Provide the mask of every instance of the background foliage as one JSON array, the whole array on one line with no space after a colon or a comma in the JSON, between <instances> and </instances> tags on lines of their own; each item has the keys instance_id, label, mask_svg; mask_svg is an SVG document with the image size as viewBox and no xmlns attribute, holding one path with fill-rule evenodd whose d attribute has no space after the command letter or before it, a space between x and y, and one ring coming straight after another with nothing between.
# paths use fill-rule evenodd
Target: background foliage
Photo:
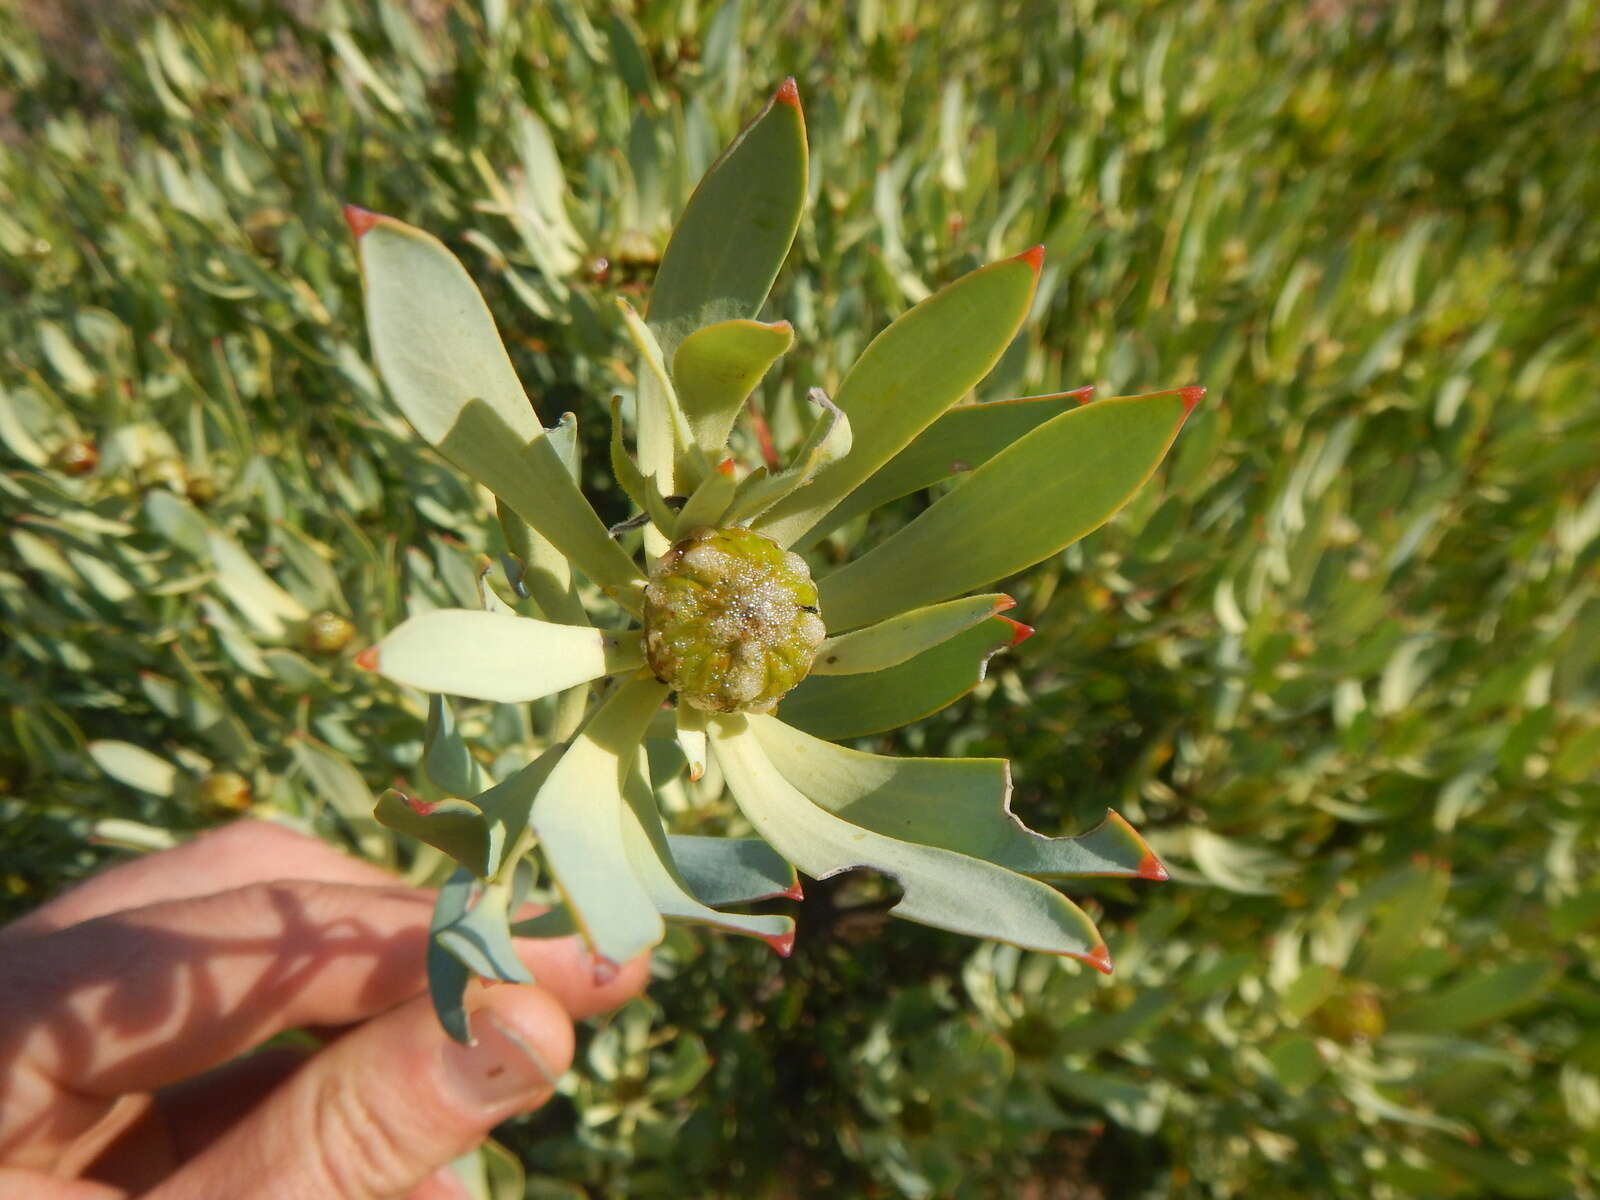
<instances>
[{"instance_id":1,"label":"background foliage","mask_svg":"<svg viewBox=\"0 0 1600 1200\"><path fill-rule=\"evenodd\" d=\"M1033 317L984 398L1098 384L1105 395L1199 381L1212 389L1157 481L1112 525L1010 587L1040 633L968 700L900 736L898 749L1013 756L1020 814L1042 832L1075 832L1113 804L1143 829L1175 873L1172 885L1090 889L1119 970L1108 982L1067 964L884 920L881 886L854 878L809 888L793 960L735 939L674 932L650 996L595 1032L565 1100L508 1132L541 1195L1593 1195L1600 1152L1600 995L1595 976L1600 522L1600 165L1600 13L1593 2L1191 0L793 3L377 4L220 0L199 4L14 5L0 10L0 624L0 878L10 912L28 907L127 844L157 845L251 805L405 867L369 815L373 790L414 769L423 719L412 698L351 667L349 656L411 611L472 603L473 556L493 546L492 512L393 415L366 365L354 255L337 213L350 200L443 233L484 286L544 412L576 411L593 457L605 398L627 372L610 294L641 292L688 185L779 78L798 76L813 139L813 203L769 311L794 320L799 343L766 393L778 416L813 383L826 387L893 313L979 263L1043 241L1049 252ZM491 758L524 736L523 715L469 705L463 726ZM678 813L684 829L727 821L721 808ZM98 466L73 474L77 441L96 443Z\"/></svg>"}]
</instances>

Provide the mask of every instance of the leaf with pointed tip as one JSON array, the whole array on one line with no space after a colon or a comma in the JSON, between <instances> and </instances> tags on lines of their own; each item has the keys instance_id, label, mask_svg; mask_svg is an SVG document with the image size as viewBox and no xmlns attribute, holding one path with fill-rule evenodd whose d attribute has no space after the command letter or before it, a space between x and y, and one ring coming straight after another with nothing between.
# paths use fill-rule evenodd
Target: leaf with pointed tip
<instances>
[{"instance_id":1,"label":"leaf with pointed tip","mask_svg":"<svg viewBox=\"0 0 1600 1200\"><path fill-rule=\"evenodd\" d=\"M483 978L519 983L533 982L533 977L516 953L510 935L506 893L502 887L490 886L484 889L476 904L449 923L432 932L435 944L449 953L475 974Z\"/></svg>"},{"instance_id":2,"label":"leaf with pointed tip","mask_svg":"<svg viewBox=\"0 0 1600 1200\"><path fill-rule=\"evenodd\" d=\"M805 125L793 79L786 80L762 111L738 134L701 179L672 232L652 288L647 316L669 360L690 333L710 324L736 318L753 318L758 314L793 241L805 201L807 164Z\"/></svg>"},{"instance_id":3,"label":"leaf with pointed tip","mask_svg":"<svg viewBox=\"0 0 1600 1200\"><path fill-rule=\"evenodd\" d=\"M1163 459L1201 390L1187 388L1145 396L1104 400L1063 413L1033 430L991 459L899 531L819 582L821 606L832 628L847 629L883 619L905 609L954 596L1030 567L1101 526L1143 486Z\"/></svg>"},{"instance_id":4,"label":"leaf with pointed tip","mask_svg":"<svg viewBox=\"0 0 1600 1200\"><path fill-rule=\"evenodd\" d=\"M612 540L565 467L525 395L484 301L460 262L436 238L393 218L347 209L352 228L357 230L371 345L379 371L402 412L423 438L497 495L609 594L636 607L637 567Z\"/></svg>"},{"instance_id":5,"label":"leaf with pointed tip","mask_svg":"<svg viewBox=\"0 0 1600 1200\"><path fill-rule=\"evenodd\" d=\"M588 625L590 621L581 601L568 559L551 541L527 523L503 500L496 498L496 512L508 545L521 563L521 571L513 581L519 592L531 596L539 614L550 621L572 625ZM571 412L562 414L558 424L546 431L546 436L575 484L579 478L576 418Z\"/></svg>"},{"instance_id":6,"label":"leaf with pointed tip","mask_svg":"<svg viewBox=\"0 0 1600 1200\"><path fill-rule=\"evenodd\" d=\"M1039 253L1032 251L970 272L912 308L877 335L847 373L834 399L852 423L853 445L850 454L822 468L808 485L774 506L755 524L757 529L785 546L795 542L989 373L1027 316L1038 276Z\"/></svg>"},{"instance_id":7,"label":"leaf with pointed tip","mask_svg":"<svg viewBox=\"0 0 1600 1200\"><path fill-rule=\"evenodd\" d=\"M482 811L470 801L454 798L430 802L411 797L395 789L388 789L380 795L374 811L375 818L385 827L433 846L477 876L486 876L491 873L490 831Z\"/></svg>"},{"instance_id":8,"label":"leaf with pointed tip","mask_svg":"<svg viewBox=\"0 0 1600 1200\"><path fill-rule=\"evenodd\" d=\"M143 748L130 743L112 740L96 740L88 743L87 749L92 759L107 775L121 783L152 795L170 797L175 794L179 778L178 769L173 764ZM702 732L702 765L703 761L703 736Z\"/></svg>"},{"instance_id":9,"label":"leaf with pointed tip","mask_svg":"<svg viewBox=\"0 0 1600 1200\"><path fill-rule=\"evenodd\" d=\"M471 803L481 811L489 833L485 875L501 873L504 856L519 842L528 825L531 809L538 792L567 749L563 742L549 747L526 765L499 783L471 799Z\"/></svg>"},{"instance_id":10,"label":"leaf with pointed tip","mask_svg":"<svg viewBox=\"0 0 1600 1200\"><path fill-rule=\"evenodd\" d=\"M623 813L623 835L627 856L636 877L659 913L667 919L696 923L763 939L786 957L793 943L794 922L787 916L723 914L701 902L693 893L676 866L648 779L648 767L640 750L641 769L632 772L623 791L627 806Z\"/></svg>"},{"instance_id":11,"label":"leaf with pointed tip","mask_svg":"<svg viewBox=\"0 0 1600 1200\"><path fill-rule=\"evenodd\" d=\"M989 660L997 653L1019 642L1029 628L1003 617L993 617L893 667L867 675L809 676L781 701L778 713L783 721L822 738L836 739L855 737L897 728L928 716L960 698L983 680Z\"/></svg>"},{"instance_id":12,"label":"leaf with pointed tip","mask_svg":"<svg viewBox=\"0 0 1600 1200\"><path fill-rule=\"evenodd\" d=\"M473 756L458 731L452 707L442 695L434 694L429 696L429 712L425 731L423 765L428 778L447 794L458 797L473 796L483 790L488 784L483 768Z\"/></svg>"},{"instance_id":13,"label":"leaf with pointed tip","mask_svg":"<svg viewBox=\"0 0 1600 1200\"><path fill-rule=\"evenodd\" d=\"M731 474L732 466L730 461L728 474L718 470L712 470L688 498L678 515L674 540L680 539L695 529L721 526L739 485Z\"/></svg>"},{"instance_id":14,"label":"leaf with pointed tip","mask_svg":"<svg viewBox=\"0 0 1600 1200\"><path fill-rule=\"evenodd\" d=\"M275 640L285 638L291 625L306 620L310 615L303 605L269 577L249 554L232 539L217 531L208 529L205 542L213 565L217 587L259 634Z\"/></svg>"},{"instance_id":15,"label":"leaf with pointed tip","mask_svg":"<svg viewBox=\"0 0 1600 1200\"><path fill-rule=\"evenodd\" d=\"M697 485L703 474L704 461L681 408L660 347L652 331L625 299L618 297L616 303L623 316L625 330L640 356L641 364L636 391L637 451L641 471L647 476L656 478L670 495Z\"/></svg>"},{"instance_id":16,"label":"leaf with pointed tip","mask_svg":"<svg viewBox=\"0 0 1600 1200\"><path fill-rule=\"evenodd\" d=\"M891 874L904 892L892 913L920 923L1049 953L1070 955L1108 972L1110 965L1105 945L1087 914L1046 884L956 851L896 840L842 819L807 799L775 768L746 719L736 714L711 721L712 744L737 803L762 838L809 875L820 879L860 866Z\"/></svg>"},{"instance_id":17,"label":"leaf with pointed tip","mask_svg":"<svg viewBox=\"0 0 1600 1200\"><path fill-rule=\"evenodd\" d=\"M856 751L810 736L771 717L751 715L749 726L775 768L793 785L818 804L846 820L894 838L955 850L1034 877L1115 876L1166 879L1166 872L1142 838L1114 811L1092 830L1076 837L1046 837L1028 830L1011 811L1010 765L1003 759L889 757Z\"/></svg>"},{"instance_id":18,"label":"leaf with pointed tip","mask_svg":"<svg viewBox=\"0 0 1600 1200\"><path fill-rule=\"evenodd\" d=\"M664 932L662 919L636 877L624 847L624 776L632 770L636 749L651 718L667 694L667 687L650 678L624 682L588 721L539 790L530 818L558 888L594 952L620 965L660 940Z\"/></svg>"},{"instance_id":19,"label":"leaf with pointed tip","mask_svg":"<svg viewBox=\"0 0 1600 1200\"><path fill-rule=\"evenodd\" d=\"M798 549L807 547L847 521L948 478L974 470L1016 440L1064 410L1064 401L1084 401L1094 389L1087 387L1049 395L957 406L945 412L901 451L851 493L794 546Z\"/></svg>"},{"instance_id":20,"label":"leaf with pointed tip","mask_svg":"<svg viewBox=\"0 0 1600 1200\"><path fill-rule=\"evenodd\" d=\"M668 505L654 475L647 479L624 446L620 411L621 397L613 397L611 405L610 461L614 478L637 507L649 517L651 523L664 538L669 538L677 526L678 515Z\"/></svg>"},{"instance_id":21,"label":"leaf with pointed tip","mask_svg":"<svg viewBox=\"0 0 1600 1200\"><path fill-rule=\"evenodd\" d=\"M690 333L679 346L673 358L672 375L683 411L699 447L714 460L721 455L741 408L773 363L791 348L794 340L793 327L786 321L767 324L747 319L735 319L710 325Z\"/></svg>"},{"instance_id":22,"label":"leaf with pointed tip","mask_svg":"<svg viewBox=\"0 0 1600 1200\"><path fill-rule=\"evenodd\" d=\"M811 671L811 675L848 675L876 672L895 666L963 632L983 620L1014 607L1012 598L1002 594L985 594L951 601L911 611L850 633L828 638L819 646Z\"/></svg>"},{"instance_id":23,"label":"leaf with pointed tip","mask_svg":"<svg viewBox=\"0 0 1600 1200\"><path fill-rule=\"evenodd\" d=\"M465 990L472 976L460 960L436 941L436 934L459 920L467 911L478 885L472 871L459 867L440 889L430 924L430 934L425 957L429 994L436 1015L449 1037L462 1044L471 1045L472 1039L464 1006Z\"/></svg>"},{"instance_id":24,"label":"leaf with pointed tip","mask_svg":"<svg viewBox=\"0 0 1600 1200\"><path fill-rule=\"evenodd\" d=\"M675 722L674 733L675 739L686 760L691 781L698 781L704 773L706 761L706 750L705 713L689 705L680 703L674 707Z\"/></svg>"},{"instance_id":25,"label":"leaf with pointed tip","mask_svg":"<svg viewBox=\"0 0 1600 1200\"><path fill-rule=\"evenodd\" d=\"M638 632L603 631L584 626L558 625L526 617L462 609L440 609L408 619L367 652L372 669L398 683L425 691L503 702L519 702L535 699L605 676L633 670L642 664Z\"/></svg>"},{"instance_id":26,"label":"leaf with pointed tip","mask_svg":"<svg viewBox=\"0 0 1600 1200\"><path fill-rule=\"evenodd\" d=\"M691 835L668 835L671 854L685 882L700 901L714 907L748 903L777 897L800 898L798 877L794 867L762 840L749 838L740 839Z\"/></svg>"},{"instance_id":27,"label":"leaf with pointed tip","mask_svg":"<svg viewBox=\"0 0 1600 1200\"><path fill-rule=\"evenodd\" d=\"M754 473L742 484L729 512L728 523L747 523L811 482L822 469L848 455L853 445L853 432L848 418L820 388L811 388L806 398L820 409L807 437L788 467L776 474Z\"/></svg>"}]
</instances>

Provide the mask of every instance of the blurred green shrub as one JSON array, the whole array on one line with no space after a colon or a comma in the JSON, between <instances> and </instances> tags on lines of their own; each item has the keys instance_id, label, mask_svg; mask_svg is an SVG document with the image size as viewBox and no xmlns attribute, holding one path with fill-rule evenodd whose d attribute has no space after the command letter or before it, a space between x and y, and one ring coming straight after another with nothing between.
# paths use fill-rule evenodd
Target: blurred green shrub
<instances>
[{"instance_id":1,"label":"blurred green shrub","mask_svg":"<svg viewBox=\"0 0 1600 1200\"><path fill-rule=\"evenodd\" d=\"M400 6L231 1L121 8L38 37L25 8L0 11L0 288L0 704L0 883L13 912L93 866L112 843L158 844L251 804L421 874L370 820L372 790L415 768L421 714L407 696L350 670L349 656L408 612L471 602L476 554L491 550L492 512L389 416L363 361L353 259L337 218L348 199L445 231L504 315L518 368L551 409L593 412L626 371L609 295L642 291L675 211L752 94L793 72L811 112L816 195L776 301L810 351L766 386L770 419L791 421L808 386L832 387L866 332L963 270L1038 240L1049 249L1033 319L984 397L1201 378L1213 395L1136 511L1072 549L1016 592L1038 635L970 701L904 733L895 750L1013 756L1020 814L1036 829L1075 832L1112 803L1147 831L1178 879L1133 907L1127 884L1095 890L1119 975L1104 984L1069 966L883 922L884 885L852 878L809 889L795 958L675 931L650 998L595 1035L564 1103L511 1132L541 1195L1376 1195L1592 1196L1600 1149L1600 994L1595 978L1600 508L1600 248L1595 3L1213 1L933 3ZM493 756L527 737L506 711L464 706L463 732ZM346 648L318 642L322 612L353 622ZM720 828L717 809L678 812L682 828Z\"/></svg>"}]
</instances>

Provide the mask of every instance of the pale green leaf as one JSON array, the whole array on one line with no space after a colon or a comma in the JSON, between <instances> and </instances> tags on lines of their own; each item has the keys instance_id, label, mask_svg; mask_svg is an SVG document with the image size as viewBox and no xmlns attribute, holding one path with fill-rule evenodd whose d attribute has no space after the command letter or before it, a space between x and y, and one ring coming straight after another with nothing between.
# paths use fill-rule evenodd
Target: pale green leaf
<instances>
[{"instance_id":1,"label":"pale green leaf","mask_svg":"<svg viewBox=\"0 0 1600 1200\"><path fill-rule=\"evenodd\" d=\"M664 933L663 921L631 867L624 841L624 776L634 767L635 751L648 724L668 692L665 685L646 678L623 684L591 718L542 785L532 807L531 822L563 899L571 909L594 953L619 965L659 941Z\"/></svg>"},{"instance_id":2,"label":"pale green leaf","mask_svg":"<svg viewBox=\"0 0 1600 1200\"><path fill-rule=\"evenodd\" d=\"M1001 759L890 757L848 749L805 734L770 716L751 715L750 728L775 768L798 790L839 817L889 837L954 850L1034 877L1116 876L1164 879L1166 874L1141 837L1114 811L1092 830L1076 837L1044 837L1026 828L1011 811L1011 783L1008 763Z\"/></svg>"},{"instance_id":3,"label":"pale green leaf","mask_svg":"<svg viewBox=\"0 0 1600 1200\"><path fill-rule=\"evenodd\" d=\"M741 485L728 517L729 523L749 523L788 496L808 485L822 469L848 455L853 443L852 428L848 419L820 388L811 388L806 398L820 410L807 436L788 467L776 474L754 473Z\"/></svg>"},{"instance_id":4,"label":"pale green leaf","mask_svg":"<svg viewBox=\"0 0 1600 1200\"><path fill-rule=\"evenodd\" d=\"M652 289L647 316L670 362L681 342L696 329L725 320L757 316L794 239L805 200L807 164L805 125L793 80L786 81L767 105L735 138L698 183L668 242Z\"/></svg>"},{"instance_id":5,"label":"pale green leaf","mask_svg":"<svg viewBox=\"0 0 1600 1200\"><path fill-rule=\"evenodd\" d=\"M585 626L560 625L514 615L463 609L440 609L408 619L367 652L365 663L395 682L425 691L510 703L535 699L605 676L633 670L643 664L638 633L602 631Z\"/></svg>"},{"instance_id":6,"label":"pale green leaf","mask_svg":"<svg viewBox=\"0 0 1600 1200\"><path fill-rule=\"evenodd\" d=\"M648 779L648 769L642 748L639 753L640 769L631 773L624 790L627 806L623 814L623 840L632 871L658 912L665 918L705 925L765 940L786 957L793 943L794 923L788 916L727 914L718 912L697 899L675 864Z\"/></svg>"},{"instance_id":7,"label":"pale green leaf","mask_svg":"<svg viewBox=\"0 0 1600 1200\"><path fill-rule=\"evenodd\" d=\"M486 787L488 782L483 769L459 734L451 705L442 695L434 694L429 696L429 712L424 739L423 766L430 780L449 795L460 797L475 795Z\"/></svg>"},{"instance_id":8,"label":"pale green leaf","mask_svg":"<svg viewBox=\"0 0 1600 1200\"><path fill-rule=\"evenodd\" d=\"M802 549L849 520L946 479L972 471L1019 438L1064 411L1065 402L1084 401L1094 389L1087 387L1050 395L955 406L944 413L905 448L841 501L819 524L795 544Z\"/></svg>"},{"instance_id":9,"label":"pale green leaf","mask_svg":"<svg viewBox=\"0 0 1600 1200\"><path fill-rule=\"evenodd\" d=\"M206 543L215 573L216 586L260 635L276 640L287 638L292 626L307 619L309 613L295 598L274 582L249 554L232 539L214 529L206 532Z\"/></svg>"},{"instance_id":10,"label":"pale green leaf","mask_svg":"<svg viewBox=\"0 0 1600 1200\"><path fill-rule=\"evenodd\" d=\"M756 527L785 546L795 542L989 373L1027 316L1037 279L1039 255L1032 251L969 273L909 310L876 336L849 371L833 399L851 422L854 440L850 454L822 468L808 485L767 511Z\"/></svg>"},{"instance_id":11,"label":"pale green leaf","mask_svg":"<svg viewBox=\"0 0 1600 1200\"><path fill-rule=\"evenodd\" d=\"M747 903L781 896L800 899L798 880L794 867L762 840L749 838L741 839L688 835L668 835L673 860L689 888L701 902L714 907Z\"/></svg>"},{"instance_id":12,"label":"pale green leaf","mask_svg":"<svg viewBox=\"0 0 1600 1200\"><path fill-rule=\"evenodd\" d=\"M681 539L696 529L718 527L731 522L724 520L739 484L732 475L731 462L727 474L719 469L711 471L688 498L679 512L676 527L675 540Z\"/></svg>"},{"instance_id":13,"label":"pale green leaf","mask_svg":"<svg viewBox=\"0 0 1600 1200\"><path fill-rule=\"evenodd\" d=\"M811 671L812 675L848 675L875 672L895 666L963 632L983 620L1014 607L1012 598L1002 594L984 594L950 601L900 614L865 628L827 639L819 647Z\"/></svg>"},{"instance_id":14,"label":"pale green leaf","mask_svg":"<svg viewBox=\"0 0 1600 1200\"><path fill-rule=\"evenodd\" d=\"M110 740L96 740L88 743L87 749L94 762L108 775L119 782L152 795L170 797L175 793L179 775L178 770L173 764L138 746L126 742Z\"/></svg>"},{"instance_id":15,"label":"pale green leaf","mask_svg":"<svg viewBox=\"0 0 1600 1200\"><path fill-rule=\"evenodd\" d=\"M475 974L483 978L519 983L533 982L533 977L516 953L511 940L507 910L508 898L503 887L489 886L484 888L476 904L453 921L433 932L434 941Z\"/></svg>"},{"instance_id":16,"label":"pale green leaf","mask_svg":"<svg viewBox=\"0 0 1600 1200\"><path fill-rule=\"evenodd\" d=\"M911 522L858 558L819 582L821 605L831 628L846 629L867 624L906 609L955 596L1031 566L1102 525L1144 485L1166 453L1196 398L1196 388L1144 396L1100 401L1056 416L999 453Z\"/></svg>"},{"instance_id":17,"label":"pale green leaf","mask_svg":"<svg viewBox=\"0 0 1600 1200\"><path fill-rule=\"evenodd\" d=\"M471 1044L472 1038L464 1005L465 992L471 977L466 967L449 951L437 943L435 934L453 924L467 912L477 886L473 872L459 867L440 889L430 924L430 934L425 959L429 994L436 1015L448 1035L461 1044Z\"/></svg>"},{"instance_id":18,"label":"pale green leaf","mask_svg":"<svg viewBox=\"0 0 1600 1200\"><path fill-rule=\"evenodd\" d=\"M455 798L429 802L407 795L397 789L388 789L381 794L372 814L385 827L433 846L478 877L491 873L490 831L482 811L472 802Z\"/></svg>"},{"instance_id":19,"label":"pale green leaf","mask_svg":"<svg viewBox=\"0 0 1600 1200\"><path fill-rule=\"evenodd\" d=\"M678 347L672 362L672 376L684 414L698 445L713 460L722 453L741 408L772 364L792 346L795 334L787 320L769 324L740 318L707 326L690 333Z\"/></svg>"},{"instance_id":20,"label":"pale green leaf","mask_svg":"<svg viewBox=\"0 0 1600 1200\"><path fill-rule=\"evenodd\" d=\"M461 264L436 238L391 218L350 210L351 224L358 232L370 337L378 369L401 411L425 439L497 495L601 587L625 604L635 605L639 572L625 553L612 541L545 434L516 376L485 303Z\"/></svg>"},{"instance_id":21,"label":"pale green leaf","mask_svg":"<svg viewBox=\"0 0 1600 1200\"><path fill-rule=\"evenodd\" d=\"M762 838L807 874L820 879L860 866L891 874L904 893L891 912L901 917L956 932L1003 941L1029 949L1076 957L1109 970L1109 957L1093 922L1072 902L1046 884L973 857L940 848L899 841L851 823L814 804L792 786L773 765L743 716L715 717L711 723L712 744L738 805Z\"/></svg>"},{"instance_id":22,"label":"pale green leaf","mask_svg":"<svg viewBox=\"0 0 1600 1200\"><path fill-rule=\"evenodd\" d=\"M822 738L839 739L886 731L919 720L959 699L984 679L989 659L1024 638L1029 628L1003 617L993 617L895 666L869 674L808 677L781 701L778 713L785 722Z\"/></svg>"}]
</instances>

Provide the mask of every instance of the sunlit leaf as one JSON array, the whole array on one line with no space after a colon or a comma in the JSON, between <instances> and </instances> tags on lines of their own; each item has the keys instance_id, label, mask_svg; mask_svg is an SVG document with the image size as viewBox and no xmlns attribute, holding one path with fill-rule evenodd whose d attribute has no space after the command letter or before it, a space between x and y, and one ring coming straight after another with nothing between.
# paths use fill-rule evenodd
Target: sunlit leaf
<instances>
[{"instance_id":1,"label":"sunlit leaf","mask_svg":"<svg viewBox=\"0 0 1600 1200\"><path fill-rule=\"evenodd\" d=\"M772 717L751 715L748 720L752 732L776 770L809 799L849 822L897 839L957 851L1034 877L1125 876L1164 880L1166 872L1144 841L1120 816L1111 811L1095 829L1076 837L1045 837L1028 830L1011 811L1011 781L1008 763L1001 759L896 757L864 753L812 737Z\"/></svg>"},{"instance_id":2,"label":"sunlit leaf","mask_svg":"<svg viewBox=\"0 0 1600 1200\"><path fill-rule=\"evenodd\" d=\"M848 629L918 606L958 595L1031 566L1102 525L1151 477L1197 398L1197 388L1100 402L1070 410L1043 424L989 460L910 523L819 583L822 607L831 628Z\"/></svg>"},{"instance_id":3,"label":"sunlit leaf","mask_svg":"<svg viewBox=\"0 0 1600 1200\"><path fill-rule=\"evenodd\" d=\"M1108 971L1110 964L1106 948L1091 920L1073 903L1046 884L957 852L892 839L841 819L807 799L775 769L742 715L716 717L711 723L712 745L738 804L762 838L809 875L820 879L862 865L892 875L904 893L892 911L895 915L948 930L1003 941L1027 948L1075 957Z\"/></svg>"},{"instance_id":4,"label":"sunlit leaf","mask_svg":"<svg viewBox=\"0 0 1600 1200\"><path fill-rule=\"evenodd\" d=\"M594 679L631 670L643 664L637 632L619 633L578 626L559 625L513 615L462 609L440 609L408 619L368 652L364 662L390 680L426 691L508 703L536 699Z\"/></svg>"},{"instance_id":5,"label":"sunlit leaf","mask_svg":"<svg viewBox=\"0 0 1600 1200\"><path fill-rule=\"evenodd\" d=\"M843 379L833 400L850 420L854 440L850 454L822 468L808 485L773 507L757 522L757 529L785 545L794 542L988 374L1027 316L1037 279L1040 254L1033 252L991 264L959 279L905 313L872 341Z\"/></svg>"}]
</instances>

